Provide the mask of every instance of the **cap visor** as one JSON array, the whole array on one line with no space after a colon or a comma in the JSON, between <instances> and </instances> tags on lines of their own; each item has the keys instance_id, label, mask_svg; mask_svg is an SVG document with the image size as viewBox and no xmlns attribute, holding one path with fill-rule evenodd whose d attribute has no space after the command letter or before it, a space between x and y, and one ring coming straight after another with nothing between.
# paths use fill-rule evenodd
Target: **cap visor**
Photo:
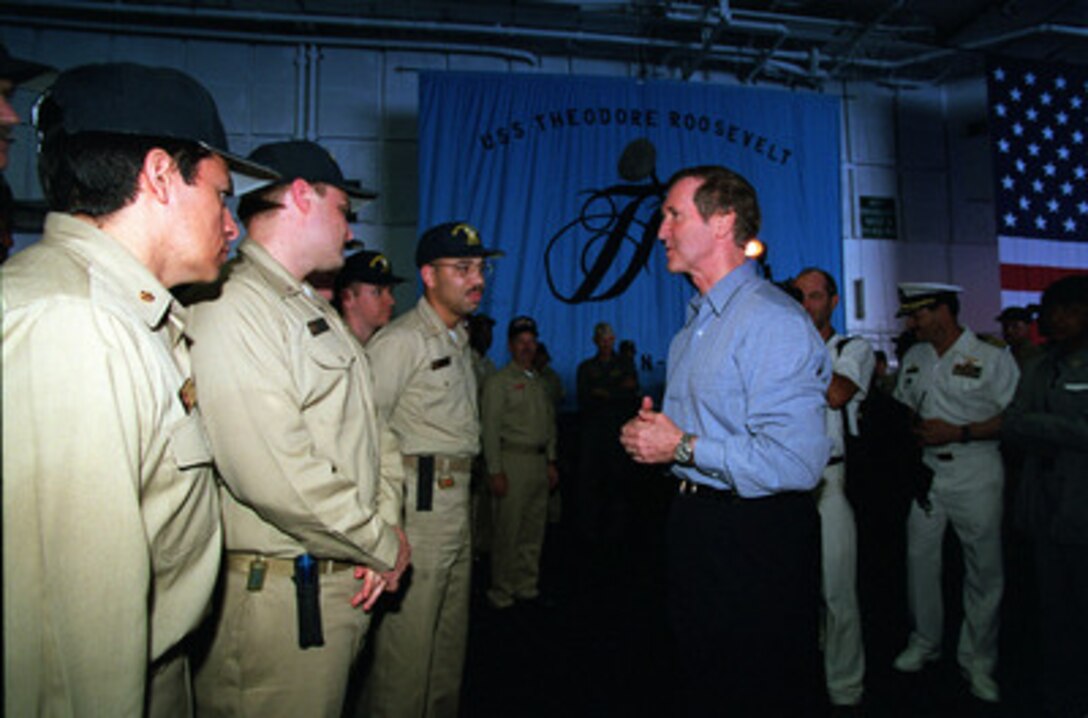
<instances>
[{"instance_id":1,"label":"cap visor","mask_svg":"<svg viewBox=\"0 0 1088 718\"><path fill-rule=\"evenodd\" d=\"M240 196L261 188L273 183L280 179L280 174L269 167L259 164L235 154L212 147L203 142L200 145L220 156L226 161L231 174L234 196Z\"/></svg>"},{"instance_id":2,"label":"cap visor","mask_svg":"<svg viewBox=\"0 0 1088 718\"><path fill-rule=\"evenodd\" d=\"M350 205L352 212L358 212L368 204L378 198L378 192L363 187L356 181L350 180L343 184L336 185L348 195Z\"/></svg>"}]
</instances>

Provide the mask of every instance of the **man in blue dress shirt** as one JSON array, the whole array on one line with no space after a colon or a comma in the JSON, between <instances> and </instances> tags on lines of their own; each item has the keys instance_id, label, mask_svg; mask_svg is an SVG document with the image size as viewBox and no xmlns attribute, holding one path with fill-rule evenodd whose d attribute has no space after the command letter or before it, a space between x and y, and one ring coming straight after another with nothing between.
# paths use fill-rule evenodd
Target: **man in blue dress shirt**
<instances>
[{"instance_id":1,"label":"man in blue dress shirt","mask_svg":"<svg viewBox=\"0 0 1088 718\"><path fill-rule=\"evenodd\" d=\"M623 427L620 441L638 463L671 463L679 486L667 527L669 614L678 652L675 662L686 715L810 715L823 711L817 635L820 569L820 526L812 492L829 457L829 444L824 426L825 394L831 375L830 357L807 315L793 299L759 276L756 265L745 258L744 245L759 232L760 212L755 191L743 177L723 167L705 166L681 170L670 180L659 235L665 246L668 271L687 274L699 292L690 303L686 323L671 344L663 410L657 413L647 397L638 415Z\"/></svg>"}]
</instances>

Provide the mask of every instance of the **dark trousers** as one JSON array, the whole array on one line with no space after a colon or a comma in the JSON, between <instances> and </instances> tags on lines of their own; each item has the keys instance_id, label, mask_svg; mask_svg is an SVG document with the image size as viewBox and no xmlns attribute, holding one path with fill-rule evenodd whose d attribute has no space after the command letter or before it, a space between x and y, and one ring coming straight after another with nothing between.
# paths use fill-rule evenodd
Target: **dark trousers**
<instances>
[{"instance_id":1,"label":"dark trousers","mask_svg":"<svg viewBox=\"0 0 1088 718\"><path fill-rule=\"evenodd\" d=\"M827 709L821 677L818 638L820 559L820 525L813 495L793 492L755 500L725 499L702 493L676 496L670 513L667 537L670 621L675 641L678 697L687 716L819 716Z\"/></svg>"},{"instance_id":2,"label":"dark trousers","mask_svg":"<svg viewBox=\"0 0 1088 718\"><path fill-rule=\"evenodd\" d=\"M1038 537L1035 554L1039 587L1043 656L1042 676L1046 715L1061 718L1081 718L1088 713L1088 573L1088 546L1081 544L1060 544L1047 537Z\"/></svg>"}]
</instances>

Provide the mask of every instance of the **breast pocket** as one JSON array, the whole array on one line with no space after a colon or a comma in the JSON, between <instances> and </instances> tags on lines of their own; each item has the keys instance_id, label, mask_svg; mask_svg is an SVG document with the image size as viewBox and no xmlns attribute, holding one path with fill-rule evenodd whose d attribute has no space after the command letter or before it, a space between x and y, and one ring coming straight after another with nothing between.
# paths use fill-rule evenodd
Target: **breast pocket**
<instances>
[{"instance_id":1,"label":"breast pocket","mask_svg":"<svg viewBox=\"0 0 1088 718\"><path fill-rule=\"evenodd\" d=\"M338 386L348 381L356 357L344 341L330 330L318 336L313 336L308 332L304 333L301 340L303 344L301 375L303 379L300 388L306 402L314 401L329 394Z\"/></svg>"},{"instance_id":2,"label":"breast pocket","mask_svg":"<svg viewBox=\"0 0 1088 718\"><path fill-rule=\"evenodd\" d=\"M212 464L213 456L208 438L199 414L195 413L184 416L170 431L169 449L179 469L185 470Z\"/></svg>"},{"instance_id":3,"label":"breast pocket","mask_svg":"<svg viewBox=\"0 0 1088 718\"><path fill-rule=\"evenodd\" d=\"M1052 401L1054 409L1064 414L1075 417L1088 418L1088 377L1079 377L1062 381L1058 396Z\"/></svg>"}]
</instances>

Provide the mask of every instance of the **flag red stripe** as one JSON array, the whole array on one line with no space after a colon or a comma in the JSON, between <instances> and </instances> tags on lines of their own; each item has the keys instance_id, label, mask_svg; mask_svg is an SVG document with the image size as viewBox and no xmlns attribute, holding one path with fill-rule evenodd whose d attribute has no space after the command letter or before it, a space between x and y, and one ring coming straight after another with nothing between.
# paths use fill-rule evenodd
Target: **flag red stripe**
<instances>
[{"instance_id":1,"label":"flag red stripe","mask_svg":"<svg viewBox=\"0 0 1088 718\"><path fill-rule=\"evenodd\" d=\"M1079 268L1036 266L1015 264L1002 264L1000 268L1000 285L1003 290L1024 291L1042 291L1053 282L1061 277L1073 274L1088 274L1088 268Z\"/></svg>"}]
</instances>

